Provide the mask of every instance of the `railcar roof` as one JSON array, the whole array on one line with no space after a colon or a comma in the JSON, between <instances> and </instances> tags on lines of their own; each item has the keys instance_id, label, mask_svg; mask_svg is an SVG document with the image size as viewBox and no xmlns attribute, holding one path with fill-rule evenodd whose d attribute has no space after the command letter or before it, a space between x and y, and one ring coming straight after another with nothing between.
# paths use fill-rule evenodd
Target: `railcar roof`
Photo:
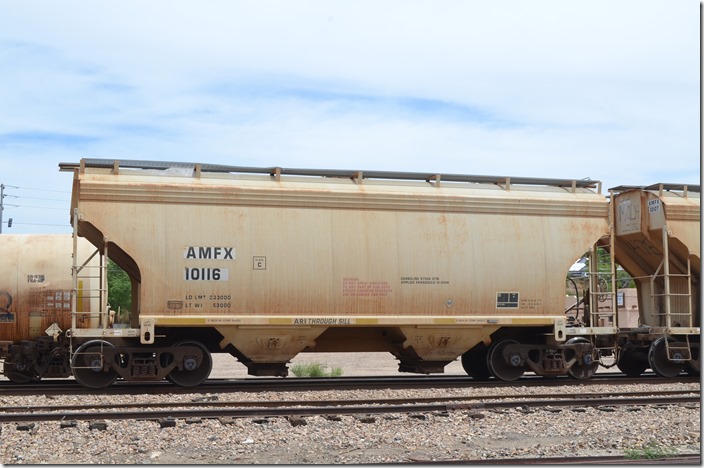
<instances>
[{"instance_id":1,"label":"railcar roof","mask_svg":"<svg viewBox=\"0 0 704 468\"><path fill-rule=\"evenodd\" d=\"M610 191L619 192L623 192L633 190L645 190L658 191L662 190L669 191L681 191L700 192L700 184L685 184L663 183L657 183L647 186L625 185L614 187L609 189Z\"/></svg>"},{"instance_id":2,"label":"railcar roof","mask_svg":"<svg viewBox=\"0 0 704 468\"><path fill-rule=\"evenodd\" d=\"M150 170L185 169L190 169L214 173L241 173L279 175L312 176L339 178L384 179L461 182L492 184L542 185L546 186L592 188L600 192L601 182L597 180L588 179L565 179L475 175L435 173L354 170L334 169L312 169L269 167L252 167L180 162L128 160L94 159L83 158L81 163L59 163L61 171L71 171L82 166L89 168L111 168L115 167Z\"/></svg>"}]
</instances>

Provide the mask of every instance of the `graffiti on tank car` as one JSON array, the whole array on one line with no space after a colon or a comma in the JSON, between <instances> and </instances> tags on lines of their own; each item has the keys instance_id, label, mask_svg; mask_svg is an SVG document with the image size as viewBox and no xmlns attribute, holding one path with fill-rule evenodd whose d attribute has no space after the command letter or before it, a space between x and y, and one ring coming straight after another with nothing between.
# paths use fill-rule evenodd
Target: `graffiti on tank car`
<instances>
[{"instance_id":1,"label":"graffiti on tank car","mask_svg":"<svg viewBox=\"0 0 704 468\"><path fill-rule=\"evenodd\" d=\"M15 323L15 314L10 310L13 300L11 293L7 291L0 291L0 323Z\"/></svg>"}]
</instances>

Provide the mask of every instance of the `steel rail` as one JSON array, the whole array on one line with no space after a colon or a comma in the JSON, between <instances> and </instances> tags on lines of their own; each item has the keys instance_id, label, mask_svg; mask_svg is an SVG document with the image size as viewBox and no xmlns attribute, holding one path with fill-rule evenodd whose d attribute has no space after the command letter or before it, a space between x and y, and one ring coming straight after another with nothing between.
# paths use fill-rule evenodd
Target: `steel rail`
<instances>
[{"instance_id":1,"label":"steel rail","mask_svg":"<svg viewBox=\"0 0 704 468\"><path fill-rule=\"evenodd\" d=\"M496 388L522 386L535 386L539 387L564 386L647 384L666 383L700 383L700 377L681 376L667 379L658 377L651 373L640 377L634 378L619 374L583 380L575 380L567 377L550 379L536 376L529 376L513 381L501 381L495 380L479 381L467 376L402 376L337 377L321 378L256 378L234 379L210 379L198 387L179 387L165 380L156 382L133 382L119 381L107 388L93 389L82 387L74 379L56 380L48 380L23 384L15 384L11 382L0 382L0 396L37 394L48 395L75 394L171 394L279 391L339 390L350 389L392 389L397 388L410 389L447 388Z\"/></svg>"},{"instance_id":2,"label":"steel rail","mask_svg":"<svg viewBox=\"0 0 704 468\"><path fill-rule=\"evenodd\" d=\"M465 460L457 459L444 459L434 460L410 457L405 464L419 464L428 465L435 464L490 465L532 465L557 464L562 465L567 464L590 465L594 464L623 465L663 464L670 465L676 464L697 465L701 465L701 454L697 453L681 454L650 459L644 458L631 458L619 455L609 456L586 456L574 457L570 456L535 458L505 458L483 459L469 459Z\"/></svg>"},{"instance_id":3,"label":"steel rail","mask_svg":"<svg viewBox=\"0 0 704 468\"><path fill-rule=\"evenodd\" d=\"M208 398L183 402L152 402L87 405L76 404L70 405L39 405L5 406L0 408L0 414L24 411L61 411L98 409L159 408L204 407L261 407L326 406L330 407L356 405L389 405L394 404L399 405L413 403L439 403L494 400L510 400L517 405L522 404L524 399L559 400L569 399L574 400L602 399L604 395L600 393L561 393L557 394L505 395L461 395L437 397L366 399L334 400L273 400L220 401ZM694 390L667 390L662 391L622 392L611 394L610 398L641 398L646 399L659 397L683 397L701 393Z\"/></svg>"},{"instance_id":4,"label":"steel rail","mask_svg":"<svg viewBox=\"0 0 704 468\"><path fill-rule=\"evenodd\" d=\"M210 419L235 418L254 418L339 415L361 415L399 413L403 414L459 411L500 410L519 408L524 412L531 412L534 408L573 407L602 407L607 408L622 407L675 405L680 404L700 404L700 397L681 397L670 397L624 398L620 399L608 398L585 398L558 400L529 400L469 403L427 403L358 405L340 406L338 402L333 406L292 406L241 408L221 408L181 409L143 411L107 411L73 412L61 411L0 414L0 423L45 421L112 419L123 420L157 420L167 418L206 418Z\"/></svg>"}]
</instances>

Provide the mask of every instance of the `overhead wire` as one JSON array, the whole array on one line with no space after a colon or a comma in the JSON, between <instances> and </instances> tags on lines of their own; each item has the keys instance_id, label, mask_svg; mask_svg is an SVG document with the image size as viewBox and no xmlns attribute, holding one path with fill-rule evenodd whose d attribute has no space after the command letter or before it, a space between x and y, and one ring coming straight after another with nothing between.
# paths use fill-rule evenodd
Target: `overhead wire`
<instances>
[{"instance_id":1,"label":"overhead wire","mask_svg":"<svg viewBox=\"0 0 704 468\"><path fill-rule=\"evenodd\" d=\"M67 198L51 198L38 196L38 197L19 194L23 191L31 191L61 194L70 194L71 191L29 187L5 185L5 188L12 189L13 194L6 194L3 196L13 198L16 203L3 203L2 205L7 214L12 214L16 219L18 210L26 209L37 210L65 211L69 201ZM15 219L11 221L14 225L35 226L52 226L65 227L65 224L32 222L25 222ZM58 206L48 203L45 205L34 205L21 203L26 200L53 202L59 203L63 206ZM2 223L9 225L9 220Z\"/></svg>"}]
</instances>

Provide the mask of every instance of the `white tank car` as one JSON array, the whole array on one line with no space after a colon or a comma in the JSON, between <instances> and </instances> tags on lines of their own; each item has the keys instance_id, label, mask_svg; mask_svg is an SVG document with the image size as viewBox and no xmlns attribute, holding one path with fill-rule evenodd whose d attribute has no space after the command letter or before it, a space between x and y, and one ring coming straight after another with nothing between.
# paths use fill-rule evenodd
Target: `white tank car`
<instances>
[{"instance_id":1,"label":"white tank car","mask_svg":"<svg viewBox=\"0 0 704 468\"><path fill-rule=\"evenodd\" d=\"M60 235L26 234L22 235L2 234L0 238L0 320L0 358L4 361L3 370L6 377L17 382L25 382L43 377L64 377L70 375L70 368L68 364L68 349L63 348L63 333L71 327L72 309L74 301L77 310L83 313L83 320L80 325L86 327L98 327L98 320L90 315L98 312L98 301L91 298L90 290L97 289L97 279L87 278L74 285L71 273L72 257L74 251L73 238L70 234ZM84 239L77 239L78 254L85 258L96 249ZM86 268L96 268L97 257L90 262Z\"/></svg>"}]
</instances>

